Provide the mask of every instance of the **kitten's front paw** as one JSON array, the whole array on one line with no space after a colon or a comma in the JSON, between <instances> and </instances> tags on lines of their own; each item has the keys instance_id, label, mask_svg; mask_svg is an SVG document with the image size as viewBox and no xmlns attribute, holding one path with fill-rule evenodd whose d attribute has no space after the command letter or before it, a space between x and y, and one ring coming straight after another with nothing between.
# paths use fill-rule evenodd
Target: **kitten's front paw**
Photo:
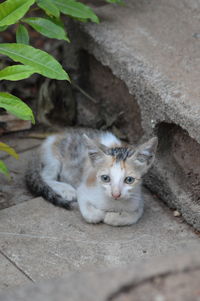
<instances>
[{"instance_id":1,"label":"kitten's front paw","mask_svg":"<svg viewBox=\"0 0 200 301\"><path fill-rule=\"evenodd\" d=\"M63 183L59 183L59 185L57 188L56 186L57 190L57 191L62 198L63 199L67 201L68 202L72 202L77 200L77 196L76 191L71 185Z\"/></svg>"},{"instance_id":2,"label":"kitten's front paw","mask_svg":"<svg viewBox=\"0 0 200 301\"><path fill-rule=\"evenodd\" d=\"M104 219L104 223L108 224L109 225L116 226L120 226L121 224L119 223L120 219L120 213L116 212L107 212Z\"/></svg>"},{"instance_id":3,"label":"kitten's front paw","mask_svg":"<svg viewBox=\"0 0 200 301\"><path fill-rule=\"evenodd\" d=\"M76 191L74 188L70 188L72 189L68 189L65 193L65 195L66 199L70 202L73 202L77 200L77 196Z\"/></svg>"},{"instance_id":4,"label":"kitten's front paw","mask_svg":"<svg viewBox=\"0 0 200 301\"><path fill-rule=\"evenodd\" d=\"M83 217L88 223L99 223L103 221L105 214L105 212L101 210L96 208L89 203L87 203L87 206L83 208L80 207L80 210Z\"/></svg>"},{"instance_id":5,"label":"kitten's front paw","mask_svg":"<svg viewBox=\"0 0 200 301\"><path fill-rule=\"evenodd\" d=\"M133 213L124 212L124 211L122 212L107 212L104 219L104 223L109 224L107 225L118 226L126 226L131 225L137 222L141 214L139 215L137 211Z\"/></svg>"}]
</instances>

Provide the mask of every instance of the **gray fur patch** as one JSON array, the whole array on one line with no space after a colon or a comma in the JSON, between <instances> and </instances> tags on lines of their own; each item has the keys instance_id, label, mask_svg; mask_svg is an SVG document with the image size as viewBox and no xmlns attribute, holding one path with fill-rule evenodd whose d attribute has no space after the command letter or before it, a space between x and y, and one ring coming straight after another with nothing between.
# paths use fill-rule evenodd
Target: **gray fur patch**
<instances>
[{"instance_id":1,"label":"gray fur patch","mask_svg":"<svg viewBox=\"0 0 200 301\"><path fill-rule=\"evenodd\" d=\"M67 209L70 209L70 204L60 196L48 185L45 182L41 176L41 171L44 167L44 164L39 161L36 155L35 155L29 163L28 166L25 176L25 181L27 186L34 196L41 196L55 205L63 207Z\"/></svg>"},{"instance_id":2,"label":"gray fur patch","mask_svg":"<svg viewBox=\"0 0 200 301\"><path fill-rule=\"evenodd\" d=\"M120 161L124 161L134 153L134 150L132 148L124 147L117 147L113 148L109 148L106 153L111 156L115 157L117 162Z\"/></svg>"}]
</instances>

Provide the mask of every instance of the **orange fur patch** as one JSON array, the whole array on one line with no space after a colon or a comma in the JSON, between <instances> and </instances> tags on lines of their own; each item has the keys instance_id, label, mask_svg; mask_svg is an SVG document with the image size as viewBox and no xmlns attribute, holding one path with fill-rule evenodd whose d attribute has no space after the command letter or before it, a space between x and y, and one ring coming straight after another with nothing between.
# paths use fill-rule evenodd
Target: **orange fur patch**
<instances>
[{"instance_id":1,"label":"orange fur patch","mask_svg":"<svg viewBox=\"0 0 200 301\"><path fill-rule=\"evenodd\" d=\"M121 169L125 169L125 161L121 160L123 161L120 161L120 163Z\"/></svg>"},{"instance_id":2,"label":"orange fur patch","mask_svg":"<svg viewBox=\"0 0 200 301\"><path fill-rule=\"evenodd\" d=\"M88 177L86 183L87 186L89 187L94 186L94 185L96 181L96 172L91 172Z\"/></svg>"},{"instance_id":3,"label":"orange fur patch","mask_svg":"<svg viewBox=\"0 0 200 301\"><path fill-rule=\"evenodd\" d=\"M112 157L111 167L115 164L116 160L116 158L114 157Z\"/></svg>"}]
</instances>

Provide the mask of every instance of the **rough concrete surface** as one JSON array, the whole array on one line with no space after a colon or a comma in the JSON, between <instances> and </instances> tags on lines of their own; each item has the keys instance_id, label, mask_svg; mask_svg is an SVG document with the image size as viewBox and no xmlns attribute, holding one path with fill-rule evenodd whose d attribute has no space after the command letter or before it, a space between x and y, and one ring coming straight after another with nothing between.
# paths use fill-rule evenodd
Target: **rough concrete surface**
<instances>
[{"instance_id":1,"label":"rough concrete surface","mask_svg":"<svg viewBox=\"0 0 200 301\"><path fill-rule=\"evenodd\" d=\"M187 138L185 142L185 151L189 150L189 158L193 155L188 143L189 138L197 151L199 149L200 137L200 107L199 103L200 87L199 83L200 73L199 63L200 59L199 19L200 7L198 0L187 1L180 0L160 1L156 0L150 1L126 0L124 6L103 5L95 9L102 21L100 25L90 23L81 26L81 31L85 38L85 42L82 47L104 65L109 67L114 75L124 81L135 102L135 106L139 105L142 129L144 133L143 139L162 132L162 127L170 125L176 130L177 125ZM172 207L178 208L188 222L200 230L200 209L199 198L195 197L196 186L200 179L196 172L192 169L184 173L183 163L179 172L180 177L175 177L173 173L173 154L169 151L170 160L163 158L161 154L147 182L150 188L155 191ZM192 179L196 178L192 185L184 185ZM163 138L167 143L169 136L164 134ZM179 156L175 163L177 167L181 160ZM179 182L184 176L182 187Z\"/></svg>"},{"instance_id":2,"label":"rough concrete surface","mask_svg":"<svg viewBox=\"0 0 200 301\"><path fill-rule=\"evenodd\" d=\"M26 275L28 280L35 282L41 279L60 276L67 272L77 270L82 270L88 268L94 268L125 266L136 261L139 258L148 258L164 254L173 254L187 250L195 249L200 247L199 238L188 225L183 222L181 218L175 218L170 210L153 198L149 192L145 193L145 213L141 220L135 225L128 227L113 227L103 224L95 225L87 224L82 218L77 208L75 208L71 211L56 207L40 198L37 198L0 211L0 251L8 258ZM10 273L8 269L0 269L2 275Z\"/></svg>"},{"instance_id":3,"label":"rough concrete surface","mask_svg":"<svg viewBox=\"0 0 200 301\"><path fill-rule=\"evenodd\" d=\"M129 264L129 268L101 269L90 271L68 273L63 277L50 280L34 285L29 285L15 290L11 292L5 292L0 294L0 301L24 301L28 300L41 301L53 301L58 300L62 301L66 300L73 301L77 301L81 300L86 301L130 301L128 300L170 301L174 300L181 301L196 301L200 300L199 282L200 264L198 250L189 254L184 254L177 256L171 256L153 259L145 262L141 261L131 264Z\"/></svg>"},{"instance_id":4,"label":"rough concrete surface","mask_svg":"<svg viewBox=\"0 0 200 301\"><path fill-rule=\"evenodd\" d=\"M179 124L189 132L191 136L200 142L200 134L197 127L200 123L199 115L200 111L199 102L200 89L199 84L200 71L198 67L199 57L199 46L200 40L195 36L199 31L199 17L200 7L197 5L195 9L185 1L179 0L162 1L155 0L151 1L125 1L125 7L106 5L95 10L102 20L101 26L94 24L88 24L84 25L83 29L90 37L85 46L91 52L104 64L110 67L114 74L124 80L128 87L131 94L141 94L136 96L139 104L144 106L142 112L143 122L143 126L153 127L151 121L153 119L155 123L165 120ZM158 92L157 99L154 94L150 100L150 92ZM148 89L149 92L144 100L144 90ZM142 86L137 85L139 80L144 82ZM151 112L145 115L146 111L151 107Z\"/></svg>"}]
</instances>

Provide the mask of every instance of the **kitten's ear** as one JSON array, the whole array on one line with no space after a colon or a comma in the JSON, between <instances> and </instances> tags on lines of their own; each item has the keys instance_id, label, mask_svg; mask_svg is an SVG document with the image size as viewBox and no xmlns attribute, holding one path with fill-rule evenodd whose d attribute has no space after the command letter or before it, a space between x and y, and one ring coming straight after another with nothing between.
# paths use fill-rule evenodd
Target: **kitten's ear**
<instances>
[{"instance_id":1,"label":"kitten's ear","mask_svg":"<svg viewBox=\"0 0 200 301\"><path fill-rule=\"evenodd\" d=\"M134 153L129 159L134 166L140 171L142 175L146 173L151 166L155 158L156 148L157 150L158 141L157 137L154 137L150 139L150 140L138 147Z\"/></svg>"},{"instance_id":2,"label":"kitten's ear","mask_svg":"<svg viewBox=\"0 0 200 301\"><path fill-rule=\"evenodd\" d=\"M93 164L94 165L95 165L102 162L106 158L106 154L104 152L104 146L100 144L100 145L93 140L89 138L86 134L83 134L84 142L88 149L88 154L90 159Z\"/></svg>"}]
</instances>

